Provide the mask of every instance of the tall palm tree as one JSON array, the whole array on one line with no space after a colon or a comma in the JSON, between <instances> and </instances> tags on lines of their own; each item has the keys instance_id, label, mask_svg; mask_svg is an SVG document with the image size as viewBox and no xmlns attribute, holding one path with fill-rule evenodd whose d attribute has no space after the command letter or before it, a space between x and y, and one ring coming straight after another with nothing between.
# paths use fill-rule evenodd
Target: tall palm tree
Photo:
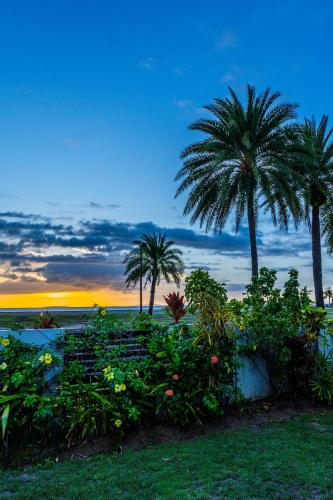
<instances>
[{"instance_id":1,"label":"tall palm tree","mask_svg":"<svg viewBox=\"0 0 333 500\"><path fill-rule=\"evenodd\" d=\"M144 234L140 239L133 242L135 246L127 255L124 262L126 264L125 275L127 275L126 282L126 286L135 285L140 280L140 276L144 276L146 281L145 286L148 282L151 283L149 307L148 312L152 316L156 287L163 277L168 284L172 279L178 286L184 271L184 264L181 257L182 253L179 249L173 248L174 242L166 239L166 234Z\"/></svg>"},{"instance_id":2,"label":"tall palm tree","mask_svg":"<svg viewBox=\"0 0 333 500\"><path fill-rule=\"evenodd\" d=\"M302 125L295 127L291 146L293 153L291 159L299 188L299 192L304 202L304 213L311 232L314 288L317 307L324 307L324 299L322 277L321 236L325 235L329 251L333 250L333 218L332 214L333 192L333 143L331 139L333 128L328 129L328 115L323 115L318 125L315 118L305 120Z\"/></svg>"},{"instance_id":3,"label":"tall palm tree","mask_svg":"<svg viewBox=\"0 0 333 500\"><path fill-rule=\"evenodd\" d=\"M230 96L225 99L215 99L213 103L204 107L214 115L214 119L200 119L190 126L191 130L202 132L206 135L204 139L189 146L182 153L183 165L176 177L176 181L181 181L177 191L176 196L190 189L183 215L192 214L191 223L199 221L201 228L204 224L207 231L213 228L218 232L222 230L231 214L235 215L236 231L238 233L242 218L246 212L249 230L252 266L252 276L258 276L258 261L256 233L258 210L260 201L266 202L266 210L271 210L274 222L287 229L290 211L296 220L300 217L301 209L291 182L288 168L282 161L285 150L286 139L284 128L288 121L295 117L296 104L276 103L281 94L271 92L269 88L257 96L254 86L247 85L247 101L245 106L241 103L233 90L229 88Z\"/></svg>"},{"instance_id":4,"label":"tall palm tree","mask_svg":"<svg viewBox=\"0 0 333 500\"><path fill-rule=\"evenodd\" d=\"M330 306L333 295L333 291L331 287L330 286L326 288L324 292L324 298L328 298L328 302Z\"/></svg>"}]
</instances>

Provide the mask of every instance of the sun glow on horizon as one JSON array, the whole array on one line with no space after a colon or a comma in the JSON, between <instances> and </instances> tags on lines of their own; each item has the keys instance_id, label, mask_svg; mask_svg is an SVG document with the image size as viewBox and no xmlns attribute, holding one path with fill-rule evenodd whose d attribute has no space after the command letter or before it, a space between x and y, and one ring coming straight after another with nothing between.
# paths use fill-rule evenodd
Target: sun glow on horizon
<instances>
[{"instance_id":1,"label":"sun glow on horizon","mask_svg":"<svg viewBox=\"0 0 333 500\"><path fill-rule=\"evenodd\" d=\"M65 291L55 292L45 292L14 294L0 294L0 308L30 308L65 307L89 307L96 303L101 305L114 306L133 306L138 304L139 300L139 295L137 290L123 292L107 289L100 289L96 290Z\"/></svg>"}]
</instances>

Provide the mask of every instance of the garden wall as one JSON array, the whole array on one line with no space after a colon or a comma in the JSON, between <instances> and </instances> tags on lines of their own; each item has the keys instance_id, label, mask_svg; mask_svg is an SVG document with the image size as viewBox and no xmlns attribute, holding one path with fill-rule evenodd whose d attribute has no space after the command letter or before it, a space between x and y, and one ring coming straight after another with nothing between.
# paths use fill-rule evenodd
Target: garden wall
<instances>
[{"instance_id":1,"label":"garden wall","mask_svg":"<svg viewBox=\"0 0 333 500\"><path fill-rule=\"evenodd\" d=\"M30 329L18 330L0 329L0 336L5 338L10 335L25 343L29 344L33 344L42 347L46 347L60 335L62 335L66 332L64 328L55 328L51 329Z\"/></svg>"},{"instance_id":2,"label":"garden wall","mask_svg":"<svg viewBox=\"0 0 333 500\"><path fill-rule=\"evenodd\" d=\"M242 366L237 369L235 376L235 383L246 399L256 399L269 396L270 392L270 386L268 380L268 376L264 361L261 356L258 354L251 357L241 356L240 360ZM57 336L65 333L65 330L61 328L43 329L38 330L32 329L23 330L23 331L0 330L0 336L5 337L11 335L21 340L26 343L34 344L44 348L57 338ZM326 342L320 344L320 349L326 356L330 351L333 356L333 337L327 337Z\"/></svg>"}]
</instances>

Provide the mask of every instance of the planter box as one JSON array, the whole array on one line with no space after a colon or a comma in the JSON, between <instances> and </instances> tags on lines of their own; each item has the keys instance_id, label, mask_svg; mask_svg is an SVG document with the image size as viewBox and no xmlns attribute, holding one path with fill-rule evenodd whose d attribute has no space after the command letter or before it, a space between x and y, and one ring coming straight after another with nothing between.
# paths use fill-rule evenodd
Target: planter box
<instances>
[{"instance_id":1,"label":"planter box","mask_svg":"<svg viewBox=\"0 0 333 500\"><path fill-rule=\"evenodd\" d=\"M26 329L17 331L13 331L8 329L0 330L0 337L5 337L12 336L20 340L25 343L30 344L36 345L42 347L46 347L50 342L55 340L59 335L63 335L65 333L65 329L61 328L55 328L51 329Z\"/></svg>"}]
</instances>

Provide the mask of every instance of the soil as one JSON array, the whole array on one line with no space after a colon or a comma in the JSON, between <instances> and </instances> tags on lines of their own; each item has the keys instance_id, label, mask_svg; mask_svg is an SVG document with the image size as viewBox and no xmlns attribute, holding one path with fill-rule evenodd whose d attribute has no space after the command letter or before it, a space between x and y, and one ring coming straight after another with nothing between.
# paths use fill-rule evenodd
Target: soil
<instances>
[{"instance_id":1,"label":"soil","mask_svg":"<svg viewBox=\"0 0 333 500\"><path fill-rule=\"evenodd\" d=\"M199 436L211 434L218 432L228 432L239 429L246 428L255 428L261 425L268 423L281 421L305 414L313 413L327 410L327 406L321 406L305 399L282 399L275 401L269 399L252 402L246 405L242 410L238 409L232 411L228 410L228 414L217 421L213 421L206 423L204 427L192 427L182 428L165 424L157 424L147 428L141 429L137 432L130 435L124 441L121 446L116 446L113 440L109 438L101 437L81 443L60 454L59 459L87 458L98 454L114 452L122 453L124 450L133 449L139 449L154 444L162 443L170 441L182 441L191 439Z\"/></svg>"}]
</instances>

